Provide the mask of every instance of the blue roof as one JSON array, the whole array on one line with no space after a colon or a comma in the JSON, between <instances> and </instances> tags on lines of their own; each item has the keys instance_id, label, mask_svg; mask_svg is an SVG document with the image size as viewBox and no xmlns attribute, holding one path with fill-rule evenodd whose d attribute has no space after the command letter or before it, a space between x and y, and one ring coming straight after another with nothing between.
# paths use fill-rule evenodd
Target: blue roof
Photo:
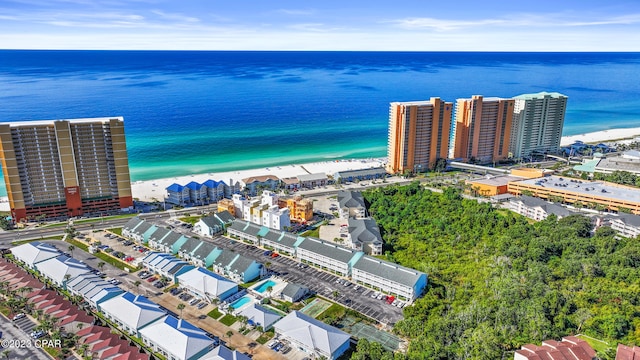
<instances>
[{"instance_id":1,"label":"blue roof","mask_svg":"<svg viewBox=\"0 0 640 360\"><path fill-rule=\"evenodd\" d=\"M222 185L226 185L227 184L223 181L215 181L210 179L206 181L202 184L210 188L216 187L222 184Z\"/></svg>"},{"instance_id":2,"label":"blue roof","mask_svg":"<svg viewBox=\"0 0 640 360\"><path fill-rule=\"evenodd\" d=\"M121 296L128 301L143 309L155 311L165 312L161 310L159 305L153 302L145 297L141 295L137 295L127 292Z\"/></svg>"},{"instance_id":3,"label":"blue roof","mask_svg":"<svg viewBox=\"0 0 640 360\"><path fill-rule=\"evenodd\" d=\"M164 323L186 335L190 337L199 338L207 340L211 340L210 339L203 330L182 319L178 319L170 315L165 318Z\"/></svg>"},{"instance_id":4,"label":"blue roof","mask_svg":"<svg viewBox=\"0 0 640 360\"><path fill-rule=\"evenodd\" d=\"M203 184L198 183L194 181L192 181L186 185L186 187L192 190L200 190L203 186Z\"/></svg>"},{"instance_id":5,"label":"blue roof","mask_svg":"<svg viewBox=\"0 0 640 360\"><path fill-rule=\"evenodd\" d=\"M176 192L182 192L184 188L185 187L176 183L173 184L166 188L167 191Z\"/></svg>"},{"instance_id":6,"label":"blue roof","mask_svg":"<svg viewBox=\"0 0 640 360\"><path fill-rule=\"evenodd\" d=\"M200 267L198 267L197 270L198 271L209 276L221 281L228 281L230 280L218 274L212 272L204 268Z\"/></svg>"}]
</instances>

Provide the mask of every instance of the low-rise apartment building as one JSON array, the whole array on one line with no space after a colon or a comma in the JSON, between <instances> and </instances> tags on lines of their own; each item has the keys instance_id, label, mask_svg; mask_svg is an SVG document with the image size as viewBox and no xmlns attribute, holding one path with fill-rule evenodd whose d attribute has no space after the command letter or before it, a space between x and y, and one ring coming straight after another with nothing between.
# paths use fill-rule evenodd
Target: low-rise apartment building
<instances>
[{"instance_id":1,"label":"low-rise apartment building","mask_svg":"<svg viewBox=\"0 0 640 360\"><path fill-rule=\"evenodd\" d=\"M525 195L510 199L507 205L509 209L517 213L533 220L540 221L545 219L552 214L556 215L558 219L575 214L575 213L560 205L537 198Z\"/></svg>"},{"instance_id":2,"label":"low-rise apartment building","mask_svg":"<svg viewBox=\"0 0 640 360\"><path fill-rule=\"evenodd\" d=\"M407 301L413 301L423 293L427 285L427 275L419 271L391 263L367 256L364 256L354 263L352 271L352 281L362 285L365 285Z\"/></svg>"},{"instance_id":3,"label":"low-rise apartment building","mask_svg":"<svg viewBox=\"0 0 640 360\"><path fill-rule=\"evenodd\" d=\"M315 238L309 237L297 245L296 257L300 260L321 268L346 277L351 276L351 266L358 261L364 254L360 252L342 247L333 243L328 242Z\"/></svg>"}]
</instances>

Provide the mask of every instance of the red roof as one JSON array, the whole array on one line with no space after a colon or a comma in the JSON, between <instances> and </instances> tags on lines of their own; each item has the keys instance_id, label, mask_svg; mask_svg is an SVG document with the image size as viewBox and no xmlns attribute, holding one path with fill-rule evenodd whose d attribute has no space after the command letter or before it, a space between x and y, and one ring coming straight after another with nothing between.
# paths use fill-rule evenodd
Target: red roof
<instances>
[{"instance_id":1,"label":"red roof","mask_svg":"<svg viewBox=\"0 0 640 360\"><path fill-rule=\"evenodd\" d=\"M615 360L640 360L640 347L636 346L631 347L623 345L624 344L618 344Z\"/></svg>"}]
</instances>

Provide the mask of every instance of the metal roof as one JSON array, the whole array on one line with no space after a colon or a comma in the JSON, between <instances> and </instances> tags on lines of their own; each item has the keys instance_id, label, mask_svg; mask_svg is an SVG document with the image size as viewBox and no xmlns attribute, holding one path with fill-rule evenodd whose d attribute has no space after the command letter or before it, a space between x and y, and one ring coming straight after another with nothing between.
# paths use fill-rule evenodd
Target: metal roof
<instances>
[{"instance_id":1,"label":"metal roof","mask_svg":"<svg viewBox=\"0 0 640 360\"><path fill-rule=\"evenodd\" d=\"M397 264L385 261L369 256L365 255L356 262L353 266L353 268L393 281L397 283L412 287L414 287L421 277L426 277L426 274L413 269L401 266Z\"/></svg>"}]
</instances>

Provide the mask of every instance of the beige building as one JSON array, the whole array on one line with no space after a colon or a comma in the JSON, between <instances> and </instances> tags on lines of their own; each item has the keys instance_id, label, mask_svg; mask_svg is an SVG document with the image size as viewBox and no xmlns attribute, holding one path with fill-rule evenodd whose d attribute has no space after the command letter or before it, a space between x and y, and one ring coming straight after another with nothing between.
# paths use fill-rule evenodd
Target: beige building
<instances>
[{"instance_id":1,"label":"beige building","mask_svg":"<svg viewBox=\"0 0 640 360\"><path fill-rule=\"evenodd\" d=\"M513 124L509 150L514 158L526 157L536 153L555 152L559 151L568 96L558 93L541 92L533 94L525 94L514 97L515 103L514 107Z\"/></svg>"},{"instance_id":2,"label":"beige building","mask_svg":"<svg viewBox=\"0 0 640 360\"><path fill-rule=\"evenodd\" d=\"M0 124L0 157L12 215L16 221L38 217L77 216L87 213L97 213L133 207L123 117L84 119L13 122Z\"/></svg>"},{"instance_id":3,"label":"beige building","mask_svg":"<svg viewBox=\"0 0 640 360\"><path fill-rule=\"evenodd\" d=\"M478 94L469 99L458 99L456 104L454 141L452 158L462 158L465 162L473 158L480 162L485 163L501 160L508 157L514 105L514 100L493 97L484 98Z\"/></svg>"},{"instance_id":4,"label":"beige building","mask_svg":"<svg viewBox=\"0 0 640 360\"><path fill-rule=\"evenodd\" d=\"M446 159L448 155L452 108L453 104L435 97L427 101L403 102L394 102L390 104L388 151L388 160L387 171L391 173L416 172L426 171L434 166L438 158Z\"/></svg>"}]
</instances>

